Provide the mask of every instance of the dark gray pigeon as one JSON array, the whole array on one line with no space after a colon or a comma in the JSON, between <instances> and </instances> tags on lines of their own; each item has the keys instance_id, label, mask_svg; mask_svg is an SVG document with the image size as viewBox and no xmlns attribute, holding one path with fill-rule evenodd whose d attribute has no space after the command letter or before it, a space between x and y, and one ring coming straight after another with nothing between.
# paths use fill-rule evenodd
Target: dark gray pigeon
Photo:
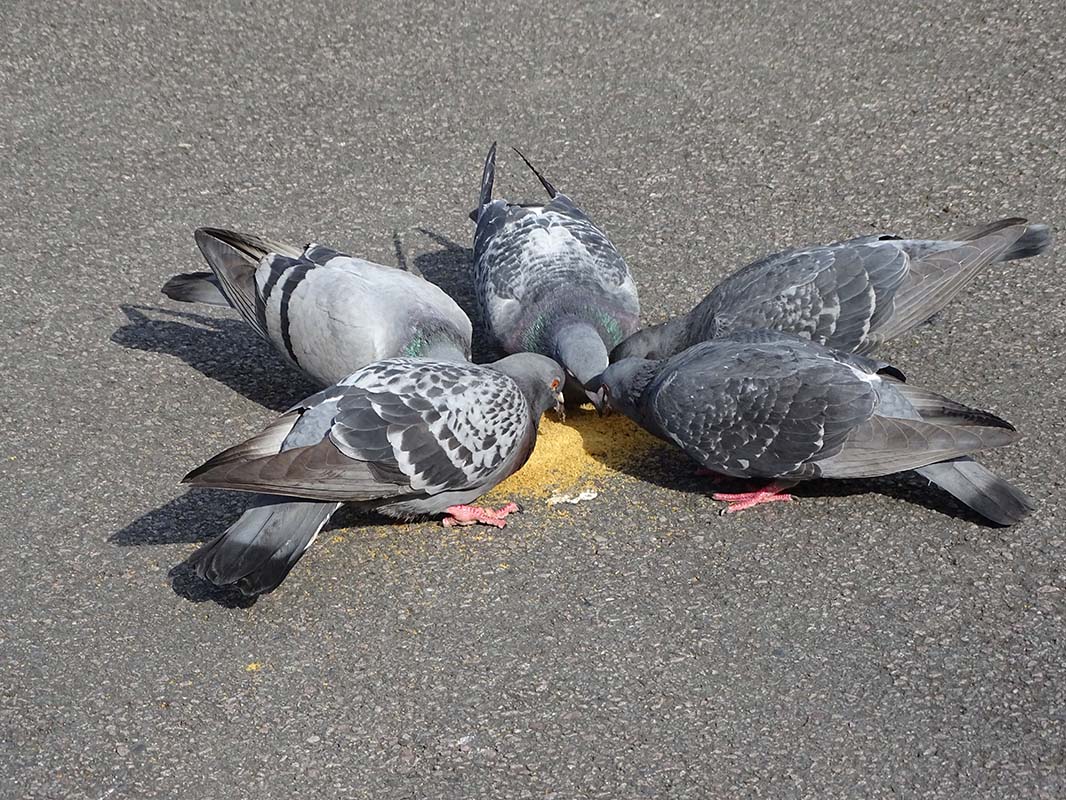
<instances>
[{"instance_id":1,"label":"dark gray pigeon","mask_svg":"<svg viewBox=\"0 0 1066 800\"><path fill-rule=\"evenodd\" d=\"M483 523L503 528L506 516L518 508L511 503L496 511L467 505L519 469L533 452L540 415L553 406L561 409L564 372L556 362L537 354L518 354L485 366L423 359L396 358L373 363L290 409L259 434L211 459L184 477L192 485L258 492L256 503L222 535L199 549L189 560L200 576L219 586L235 584L246 596L270 591L278 586L340 505L345 502L403 520L445 512L444 525Z\"/></svg>"},{"instance_id":2,"label":"dark gray pigeon","mask_svg":"<svg viewBox=\"0 0 1066 800\"><path fill-rule=\"evenodd\" d=\"M869 353L883 341L912 330L942 308L989 263L1037 256L1049 248L1052 240L1048 226L1012 217L942 240L905 239L894 235L869 236L822 246L788 250L756 260L729 276L689 313L635 333L610 354L613 362L627 357L665 358L696 344L743 330L768 329L794 334L845 352Z\"/></svg>"},{"instance_id":3,"label":"dark gray pigeon","mask_svg":"<svg viewBox=\"0 0 1066 800\"><path fill-rule=\"evenodd\" d=\"M968 457L971 452L1007 444L1018 438L1013 426L997 417L903 382L901 373L883 362L836 351L791 335L764 330L732 334L694 346L666 360L624 359L610 366L588 389L598 391L601 399L659 437L674 443L707 470L734 477L772 479L768 486L745 494L715 494L714 498L730 503L726 511L738 511L763 502L790 499L781 493L805 478L862 478L914 470L993 522L1005 525L1017 523L1033 509L1031 499Z\"/></svg>"},{"instance_id":4,"label":"dark gray pigeon","mask_svg":"<svg viewBox=\"0 0 1066 800\"><path fill-rule=\"evenodd\" d=\"M476 292L483 320L504 351L512 353L527 351L541 353L557 360L581 386L607 367L609 351L638 328L639 304L636 287L621 255L605 235L570 198L559 192L519 153L551 197L547 204L518 204L492 198L496 148L494 143L485 162L478 208L471 216L477 223L474 248Z\"/></svg>"},{"instance_id":5,"label":"dark gray pigeon","mask_svg":"<svg viewBox=\"0 0 1066 800\"><path fill-rule=\"evenodd\" d=\"M272 343L281 356L322 385L332 384L371 362L398 356L424 357L460 361L469 360L472 330L468 316L443 290L413 273L355 258L314 243L302 249L250 235L203 227L195 232L196 241L213 272L177 275L164 285L162 292L174 300L233 306L258 334Z\"/></svg>"}]
</instances>

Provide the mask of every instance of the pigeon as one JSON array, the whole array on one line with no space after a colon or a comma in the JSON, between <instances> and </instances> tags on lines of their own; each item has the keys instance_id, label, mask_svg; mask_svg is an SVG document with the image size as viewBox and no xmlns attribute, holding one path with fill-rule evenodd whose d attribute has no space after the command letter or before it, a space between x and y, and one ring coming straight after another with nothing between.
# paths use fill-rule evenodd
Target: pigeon
<instances>
[{"instance_id":1,"label":"pigeon","mask_svg":"<svg viewBox=\"0 0 1066 800\"><path fill-rule=\"evenodd\" d=\"M405 356L468 362L471 352L472 323L456 302L437 286L412 273L352 257L315 243L301 249L255 236L214 228L199 228L195 233L196 241L213 272L176 275L165 284L161 292L175 300L233 306L259 335L271 342L282 357L322 386L332 385L369 363L387 358Z\"/></svg>"},{"instance_id":2,"label":"pigeon","mask_svg":"<svg viewBox=\"0 0 1066 800\"><path fill-rule=\"evenodd\" d=\"M188 561L201 577L219 586L235 585L246 596L275 590L315 539L332 514L345 502L401 520L445 512L444 525L486 524L504 528L507 515L520 509L512 503L495 510L467 505L522 467L534 449L540 415L553 406L561 411L564 371L552 359L524 352L485 366L429 359L395 358L372 363L293 407L252 438L223 452L188 474L183 482L195 485L257 492L256 503L222 534L196 551Z\"/></svg>"},{"instance_id":3,"label":"pigeon","mask_svg":"<svg viewBox=\"0 0 1066 800\"><path fill-rule=\"evenodd\" d=\"M868 354L885 340L909 332L942 308L989 263L1032 257L1049 249L1052 239L1048 226L1010 217L944 240L915 240L892 235L868 236L832 244L784 251L754 261L726 278L689 313L635 333L611 352L611 361L631 357L657 359L668 357L696 344L742 330L769 329L794 334L844 352Z\"/></svg>"},{"instance_id":4,"label":"pigeon","mask_svg":"<svg viewBox=\"0 0 1066 800\"><path fill-rule=\"evenodd\" d=\"M905 382L902 373L882 361L834 350L796 336L772 331L737 332L696 345L668 359L625 358L613 364L587 388L598 393L600 403L618 410L657 436L676 445L708 471L734 477L770 479L769 486L741 494L715 494L713 498L729 503L726 512L739 511L761 503L791 499L784 492L802 480L863 478L914 470L996 524L1011 525L1021 521L1034 507L1026 495L973 460L969 454L982 449L1006 445L1018 438L1015 429L1002 419Z\"/></svg>"},{"instance_id":5,"label":"pigeon","mask_svg":"<svg viewBox=\"0 0 1066 800\"><path fill-rule=\"evenodd\" d=\"M496 150L494 142L485 161L478 208L470 215L477 222L474 246L474 283L483 321L506 353L537 352L557 360L579 388L607 368L609 351L637 329L639 314L638 290L621 255L607 237L569 197L557 191L519 151L515 151L538 178L551 199L547 204L519 204L492 198Z\"/></svg>"}]
</instances>

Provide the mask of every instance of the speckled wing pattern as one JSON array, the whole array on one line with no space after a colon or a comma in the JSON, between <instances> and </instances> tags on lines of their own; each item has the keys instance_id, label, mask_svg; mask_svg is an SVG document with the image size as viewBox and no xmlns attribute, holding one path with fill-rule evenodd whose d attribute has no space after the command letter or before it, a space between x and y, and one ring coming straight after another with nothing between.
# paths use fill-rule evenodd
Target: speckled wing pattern
<instances>
[{"instance_id":1,"label":"speckled wing pattern","mask_svg":"<svg viewBox=\"0 0 1066 800\"><path fill-rule=\"evenodd\" d=\"M403 496L424 496L488 485L500 477L500 471L520 465L532 450L536 429L527 403L514 381L493 369L466 364L399 358L373 363L317 396L319 403L336 403L328 428L315 444L288 449L269 457L236 460L226 451L186 477L190 483L273 493L323 500L354 501ZM232 449L249 449L249 442Z\"/></svg>"},{"instance_id":2,"label":"speckled wing pattern","mask_svg":"<svg viewBox=\"0 0 1066 800\"><path fill-rule=\"evenodd\" d=\"M475 238L475 283L478 302L493 333L511 350L524 349L513 339L523 332L528 311L555 295L559 296L553 303L555 307L569 295L586 286L633 316L640 312L635 285L622 257L607 238L566 195L559 194L545 206L520 206L497 200L484 207L479 217Z\"/></svg>"},{"instance_id":3,"label":"speckled wing pattern","mask_svg":"<svg viewBox=\"0 0 1066 800\"><path fill-rule=\"evenodd\" d=\"M350 458L387 465L403 475L412 489L426 494L479 486L491 478L535 430L530 409L516 384L508 377L492 369L470 365L420 361L416 359L392 359L367 367L341 398L329 437L338 450Z\"/></svg>"},{"instance_id":4,"label":"speckled wing pattern","mask_svg":"<svg viewBox=\"0 0 1066 800\"><path fill-rule=\"evenodd\" d=\"M870 331L892 314L893 295L907 275L911 259L894 236L858 238L825 247L785 251L753 262L727 278L690 314L689 341L693 343L737 331L764 328L791 333L843 351L863 351Z\"/></svg>"},{"instance_id":5,"label":"speckled wing pattern","mask_svg":"<svg viewBox=\"0 0 1066 800\"><path fill-rule=\"evenodd\" d=\"M725 474L740 476L817 476L815 461L838 453L850 433L873 415L878 393L864 370L830 354L808 355L790 342L762 342L732 341L701 344L670 360L646 391L642 401L647 424L703 465Z\"/></svg>"}]
</instances>

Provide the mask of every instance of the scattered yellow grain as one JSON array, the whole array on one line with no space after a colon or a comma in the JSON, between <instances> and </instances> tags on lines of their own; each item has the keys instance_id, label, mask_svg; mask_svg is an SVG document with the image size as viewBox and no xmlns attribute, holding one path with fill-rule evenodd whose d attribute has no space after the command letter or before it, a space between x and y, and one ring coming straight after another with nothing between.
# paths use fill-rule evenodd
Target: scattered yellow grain
<instances>
[{"instance_id":1,"label":"scattered yellow grain","mask_svg":"<svg viewBox=\"0 0 1066 800\"><path fill-rule=\"evenodd\" d=\"M568 412L565 421L560 421L550 412L542 417L535 450L523 468L490 492L482 502L500 502L511 498L542 499L557 493L570 493L590 488L599 490L608 476L626 472L661 448L663 444L619 413L600 418L590 404Z\"/></svg>"},{"instance_id":2,"label":"scattered yellow grain","mask_svg":"<svg viewBox=\"0 0 1066 800\"><path fill-rule=\"evenodd\" d=\"M262 664L259 662L252 662L248 664L244 668L246 672L259 672L262 668Z\"/></svg>"}]
</instances>

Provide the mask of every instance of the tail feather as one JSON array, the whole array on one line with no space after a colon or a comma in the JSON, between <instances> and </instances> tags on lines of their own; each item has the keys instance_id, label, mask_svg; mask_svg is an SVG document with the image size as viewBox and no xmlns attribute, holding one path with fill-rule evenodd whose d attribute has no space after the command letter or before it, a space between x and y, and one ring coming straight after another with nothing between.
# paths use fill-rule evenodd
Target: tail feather
<instances>
[{"instance_id":1,"label":"tail feather","mask_svg":"<svg viewBox=\"0 0 1066 800\"><path fill-rule=\"evenodd\" d=\"M1027 219L1019 217L1010 217L983 224L959 231L948 237L948 241L969 241L982 238L998 231L1014 226L1027 224Z\"/></svg>"},{"instance_id":2,"label":"tail feather","mask_svg":"<svg viewBox=\"0 0 1066 800\"><path fill-rule=\"evenodd\" d=\"M914 263L893 299L894 310L868 339L874 345L913 329L944 307L952 299L987 265L1002 258L1025 233L1024 220L1010 219L992 223L976 237L962 242L956 247L929 253Z\"/></svg>"},{"instance_id":3,"label":"tail feather","mask_svg":"<svg viewBox=\"0 0 1066 800\"><path fill-rule=\"evenodd\" d=\"M984 517L997 524L1007 526L1017 524L1034 510L1034 503L1026 494L972 459L965 456L919 468L915 471Z\"/></svg>"},{"instance_id":4,"label":"tail feather","mask_svg":"<svg viewBox=\"0 0 1066 800\"><path fill-rule=\"evenodd\" d=\"M1044 224L1030 224L1023 235L1000 257L999 261L1006 261L1029 258L1039 255L1049 250L1053 243L1053 236L1049 227Z\"/></svg>"},{"instance_id":5,"label":"tail feather","mask_svg":"<svg viewBox=\"0 0 1066 800\"><path fill-rule=\"evenodd\" d=\"M341 504L303 501L288 498L259 495L256 503L222 534L196 551L188 561L200 577L218 586L235 585L243 595L255 595L272 591L279 585L313 542L322 528Z\"/></svg>"},{"instance_id":6,"label":"tail feather","mask_svg":"<svg viewBox=\"0 0 1066 800\"><path fill-rule=\"evenodd\" d=\"M179 302L200 303L227 307L231 306L223 292L217 277L212 272L198 272L176 275L169 279L161 288L161 292L166 296Z\"/></svg>"},{"instance_id":7,"label":"tail feather","mask_svg":"<svg viewBox=\"0 0 1066 800\"><path fill-rule=\"evenodd\" d=\"M234 307L261 333L261 321L257 318L254 275L259 262L269 253L277 253L294 258L300 257L302 250L273 240L223 229L205 227L195 230L195 237L198 245L212 269L212 273L200 272L175 275L165 283L161 290L164 295L180 302L191 302Z\"/></svg>"},{"instance_id":8,"label":"tail feather","mask_svg":"<svg viewBox=\"0 0 1066 800\"><path fill-rule=\"evenodd\" d=\"M220 228L202 227L195 232L199 244L201 235L208 236L223 242L244 255L251 261L257 262L270 253L277 253L292 258L299 258L304 252L304 248L295 247L286 243L260 236Z\"/></svg>"},{"instance_id":9,"label":"tail feather","mask_svg":"<svg viewBox=\"0 0 1066 800\"><path fill-rule=\"evenodd\" d=\"M557 190L532 164L521 151L514 147L512 147L515 153L519 155L529 169L533 172L547 192L550 198L554 199L558 194Z\"/></svg>"},{"instance_id":10,"label":"tail feather","mask_svg":"<svg viewBox=\"0 0 1066 800\"><path fill-rule=\"evenodd\" d=\"M255 274L260 261L269 251L264 251L253 237L218 229L200 228L195 231L195 239L203 255L217 278L220 289L228 301L261 336L267 337L266 329L260 314L255 279Z\"/></svg>"},{"instance_id":11,"label":"tail feather","mask_svg":"<svg viewBox=\"0 0 1066 800\"><path fill-rule=\"evenodd\" d=\"M1050 248L1053 242L1053 237L1048 225L1040 223L1029 223L1023 218L1007 218L991 223L957 232L948 239L961 242L975 240L1004 229L1018 225L1026 225L1024 234L999 256L998 261L1005 261L1028 258L1042 254Z\"/></svg>"},{"instance_id":12,"label":"tail feather","mask_svg":"<svg viewBox=\"0 0 1066 800\"><path fill-rule=\"evenodd\" d=\"M477 221L483 208L492 202L497 143L493 142L488 152L484 165L480 191L478 208L471 212L469 216L473 221Z\"/></svg>"}]
</instances>

